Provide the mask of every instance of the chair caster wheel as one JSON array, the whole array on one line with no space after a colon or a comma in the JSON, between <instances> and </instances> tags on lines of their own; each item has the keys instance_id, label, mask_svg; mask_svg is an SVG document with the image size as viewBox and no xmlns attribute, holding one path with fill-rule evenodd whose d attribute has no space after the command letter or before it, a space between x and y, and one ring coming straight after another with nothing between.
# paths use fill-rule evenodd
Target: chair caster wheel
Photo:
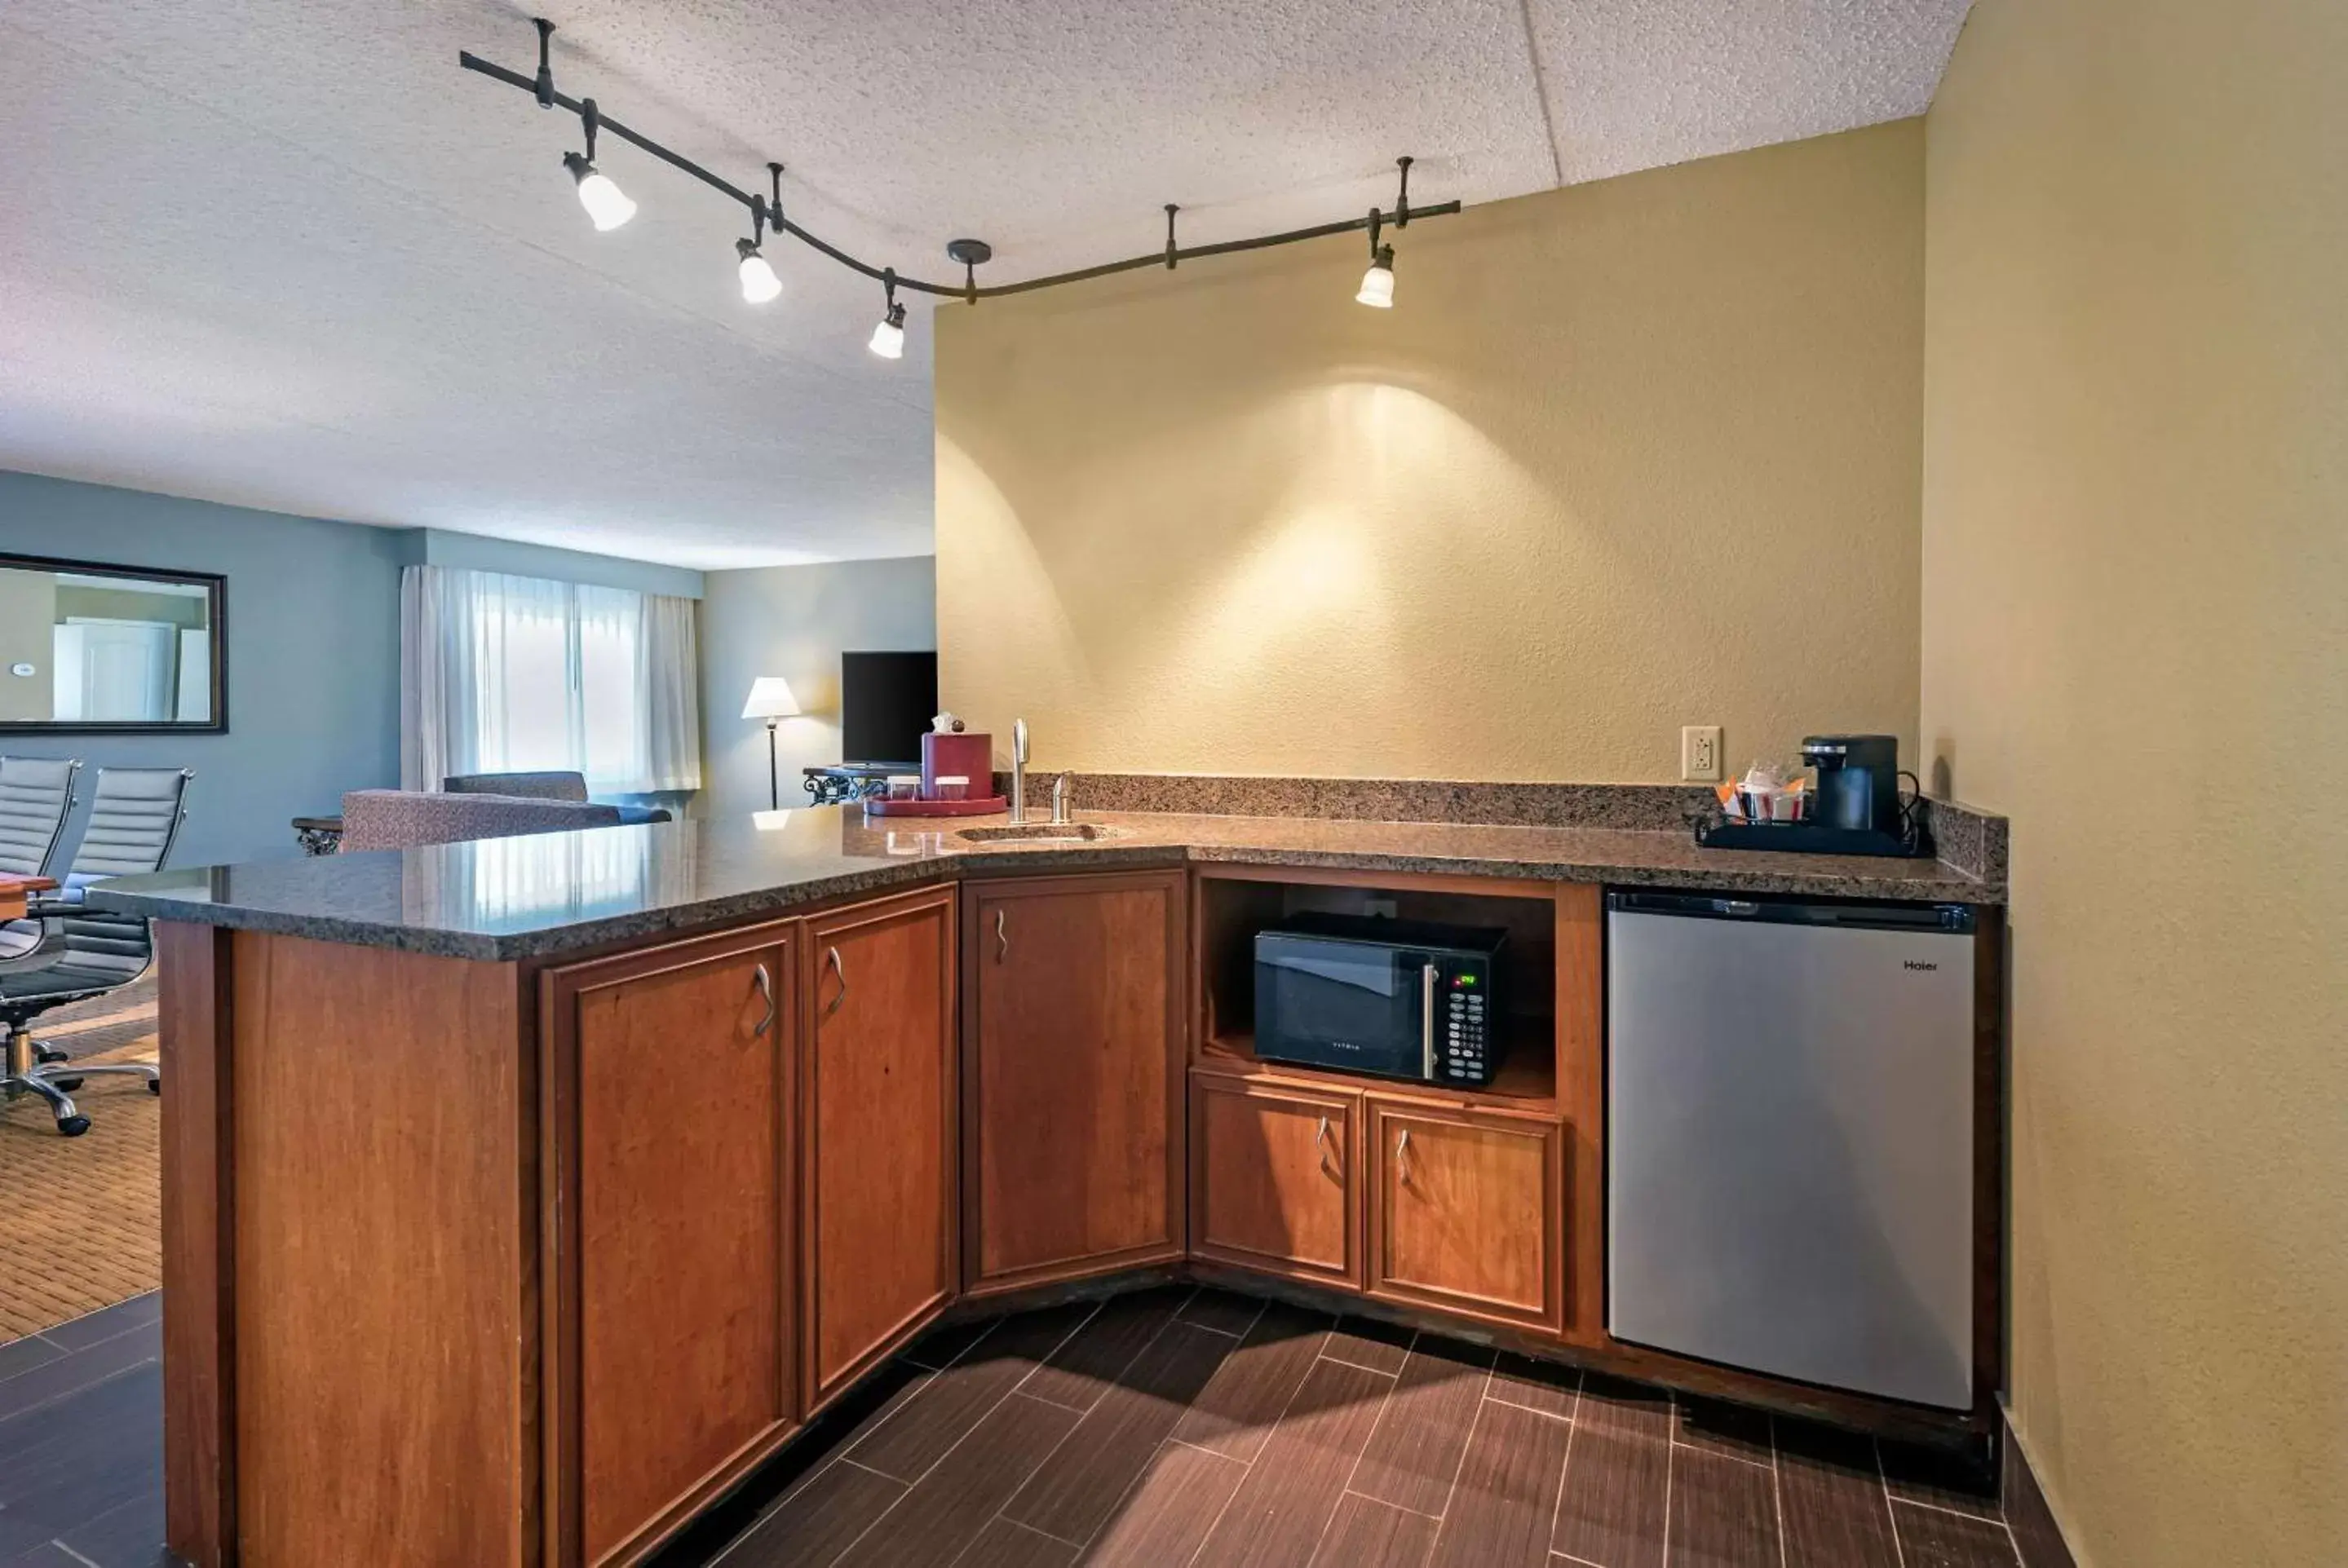
<instances>
[{"instance_id":1,"label":"chair caster wheel","mask_svg":"<svg viewBox=\"0 0 2348 1568\"><path fill-rule=\"evenodd\" d=\"M80 1136L89 1129L91 1123L88 1116L77 1114L57 1118L57 1127L61 1135L69 1138Z\"/></svg>"},{"instance_id":2,"label":"chair caster wheel","mask_svg":"<svg viewBox=\"0 0 2348 1568\"><path fill-rule=\"evenodd\" d=\"M48 1080L54 1087L69 1095L81 1090L85 1081L78 1077L60 1077Z\"/></svg>"},{"instance_id":3,"label":"chair caster wheel","mask_svg":"<svg viewBox=\"0 0 2348 1568\"><path fill-rule=\"evenodd\" d=\"M39 1045L35 1045L34 1051L36 1062L40 1065L50 1065L63 1062L67 1060L67 1053L64 1050Z\"/></svg>"}]
</instances>

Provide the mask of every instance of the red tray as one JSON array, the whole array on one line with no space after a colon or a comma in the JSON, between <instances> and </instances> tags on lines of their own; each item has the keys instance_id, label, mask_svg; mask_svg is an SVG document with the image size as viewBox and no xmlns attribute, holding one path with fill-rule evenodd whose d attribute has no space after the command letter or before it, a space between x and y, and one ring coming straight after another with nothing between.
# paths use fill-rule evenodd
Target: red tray
<instances>
[{"instance_id":1,"label":"red tray","mask_svg":"<svg viewBox=\"0 0 2348 1568\"><path fill-rule=\"evenodd\" d=\"M872 816L950 817L983 815L1003 813L1008 810L1006 798L999 796L958 800L905 800L879 797L867 798L862 803L868 815Z\"/></svg>"}]
</instances>

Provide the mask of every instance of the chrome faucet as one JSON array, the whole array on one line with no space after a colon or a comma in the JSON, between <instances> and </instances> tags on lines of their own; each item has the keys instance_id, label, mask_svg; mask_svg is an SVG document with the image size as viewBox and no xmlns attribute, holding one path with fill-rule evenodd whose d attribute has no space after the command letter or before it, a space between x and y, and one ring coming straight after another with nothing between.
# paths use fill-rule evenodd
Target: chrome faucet
<instances>
[{"instance_id":1,"label":"chrome faucet","mask_svg":"<svg viewBox=\"0 0 2348 1568\"><path fill-rule=\"evenodd\" d=\"M1026 820L1025 795L1025 773L1029 755L1029 733L1025 720L1014 719L1013 729L1013 763L1010 820L1013 825L1024 825Z\"/></svg>"},{"instance_id":2,"label":"chrome faucet","mask_svg":"<svg viewBox=\"0 0 2348 1568\"><path fill-rule=\"evenodd\" d=\"M1069 820L1069 794L1072 775L1065 771L1056 775L1052 796L1052 824L1066 824Z\"/></svg>"}]
</instances>

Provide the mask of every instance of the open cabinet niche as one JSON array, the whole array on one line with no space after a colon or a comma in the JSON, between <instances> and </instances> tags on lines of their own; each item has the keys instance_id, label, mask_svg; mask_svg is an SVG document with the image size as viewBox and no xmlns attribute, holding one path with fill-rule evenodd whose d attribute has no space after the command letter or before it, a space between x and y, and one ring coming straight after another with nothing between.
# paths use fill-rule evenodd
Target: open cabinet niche
<instances>
[{"instance_id":1,"label":"open cabinet niche","mask_svg":"<svg viewBox=\"0 0 2348 1568\"><path fill-rule=\"evenodd\" d=\"M1251 866L1200 867L1194 898L1198 969L1197 1061L1223 1071L1275 1072L1286 1078L1323 1079L1357 1087L1378 1081L1288 1063L1263 1063L1255 1054L1254 936L1300 914L1321 913L1507 930L1508 939L1496 966L1497 1035L1502 1051L1495 1082L1482 1090L1403 1084L1401 1090L1543 1110L1557 1104L1560 1040L1558 1020L1559 900L1554 884L1495 879Z\"/></svg>"}]
</instances>

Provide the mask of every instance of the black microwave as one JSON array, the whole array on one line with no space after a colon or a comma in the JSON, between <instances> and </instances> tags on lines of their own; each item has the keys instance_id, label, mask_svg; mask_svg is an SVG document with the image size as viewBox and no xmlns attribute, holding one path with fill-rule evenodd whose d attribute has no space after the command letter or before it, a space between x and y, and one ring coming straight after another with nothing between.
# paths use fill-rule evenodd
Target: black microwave
<instances>
[{"instance_id":1,"label":"black microwave","mask_svg":"<svg viewBox=\"0 0 2348 1568\"><path fill-rule=\"evenodd\" d=\"M1495 995L1496 962L1505 931L1317 914L1295 917L1256 934L1254 946L1256 1052L1259 1059L1421 1082L1479 1087L1490 1083L1498 1064L1498 998Z\"/></svg>"}]
</instances>

